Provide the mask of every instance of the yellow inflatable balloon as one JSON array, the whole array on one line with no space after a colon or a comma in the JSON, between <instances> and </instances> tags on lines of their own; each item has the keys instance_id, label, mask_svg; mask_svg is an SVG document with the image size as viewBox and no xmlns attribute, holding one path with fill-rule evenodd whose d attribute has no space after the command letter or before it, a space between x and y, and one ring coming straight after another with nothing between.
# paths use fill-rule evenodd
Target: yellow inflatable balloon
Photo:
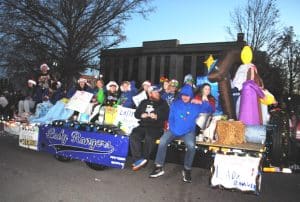
<instances>
[{"instance_id":1,"label":"yellow inflatable balloon","mask_svg":"<svg viewBox=\"0 0 300 202\"><path fill-rule=\"evenodd\" d=\"M250 46L244 46L241 52L241 59L243 63L244 64L248 64L252 62L253 55L252 50Z\"/></svg>"}]
</instances>

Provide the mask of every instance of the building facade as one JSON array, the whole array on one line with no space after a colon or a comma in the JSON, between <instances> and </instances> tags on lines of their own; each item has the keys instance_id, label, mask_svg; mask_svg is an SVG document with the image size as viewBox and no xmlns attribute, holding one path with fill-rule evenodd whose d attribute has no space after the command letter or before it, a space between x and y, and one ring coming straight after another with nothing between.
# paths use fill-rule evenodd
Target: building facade
<instances>
[{"instance_id":1,"label":"building facade","mask_svg":"<svg viewBox=\"0 0 300 202\"><path fill-rule=\"evenodd\" d=\"M100 72L104 77L105 81L114 80L118 82L126 80L135 80L138 84L145 80L149 80L153 83L158 84L160 76L164 76L170 79L176 79L181 82L186 74L191 74L195 77L201 75L206 75L207 71L204 62L211 53L215 59L219 58L224 51L230 50L236 48L242 48L245 44L243 38L243 34L238 34L237 41L225 42L204 43L190 44L181 44L177 39L154 41L148 41L144 42L142 47L110 49L103 51L101 55Z\"/></svg>"}]
</instances>

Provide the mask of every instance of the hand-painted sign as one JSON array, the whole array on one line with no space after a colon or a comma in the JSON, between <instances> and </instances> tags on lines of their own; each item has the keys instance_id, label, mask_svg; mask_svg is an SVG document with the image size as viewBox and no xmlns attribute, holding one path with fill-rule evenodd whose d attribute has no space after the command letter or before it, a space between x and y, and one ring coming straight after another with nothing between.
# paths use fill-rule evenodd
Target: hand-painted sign
<instances>
[{"instance_id":1,"label":"hand-painted sign","mask_svg":"<svg viewBox=\"0 0 300 202\"><path fill-rule=\"evenodd\" d=\"M134 117L135 109L128 108L120 106L116 107L118 108L109 107L105 107L105 119L104 123L107 124L111 124L117 126L128 135L131 134L132 129L138 126L138 120Z\"/></svg>"},{"instance_id":2,"label":"hand-painted sign","mask_svg":"<svg viewBox=\"0 0 300 202\"><path fill-rule=\"evenodd\" d=\"M226 188L231 189L238 189L242 191L249 191L258 192L260 189L260 172L259 168L261 160L261 158L259 157L242 156L232 155L216 154L214 161L214 171L212 175L211 182L211 186L216 186L220 185Z\"/></svg>"},{"instance_id":3,"label":"hand-painted sign","mask_svg":"<svg viewBox=\"0 0 300 202\"><path fill-rule=\"evenodd\" d=\"M19 146L22 147L38 151L39 150L38 146L39 134L39 127L35 126L27 125L23 125L20 127L19 140Z\"/></svg>"},{"instance_id":4,"label":"hand-painted sign","mask_svg":"<svg viewBox=\"0 0 300 202\"><path fill-rule=\"evenodd\" d=\"M89 106L91 100L93 96L93 94L85 91L76 91L76 92L71 98L67 104L66 108L71 109L75 111L77 111L81 113L86 113L87 110Z\"/></svg>"},{"instance_id":5,"label":"hand-painted sign","mask_svg":"<svg viewBox=\"0 0 300 202\"><path fill-rule=\"evenodd\" d=\"M57 127L49 126L40 126L40 150L49 152L49 153L80 160L92 163L113 167L120 168L124 168L127 155L128 151L129 139L127 136L118 135L114 135L106 133L102 133L90 132L75 130L68 128Z\"/></svg>"}]
</instances>

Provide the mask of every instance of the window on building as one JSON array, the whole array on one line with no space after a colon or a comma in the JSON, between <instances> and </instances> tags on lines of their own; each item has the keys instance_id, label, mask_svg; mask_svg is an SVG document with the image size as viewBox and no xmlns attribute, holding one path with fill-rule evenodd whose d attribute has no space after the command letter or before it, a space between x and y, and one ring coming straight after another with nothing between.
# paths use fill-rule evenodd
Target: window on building
<instances>
[{"instance_id":1,"label":"window on building","mask_svg":"<svg viewBox=\"0 0 300 202\"><path fill-rule=\"evenodd\" d=\"M128 80L128 79L130 75L128 74L130 74L129 69L129 58L124 58L123 63L123 73L122 78L123 80L121 81L125 81Z\"/></svg>"},{"instance_id":2,"label":"window on building","mask_svg":"<svg viewBox=\"0 0 300 202\"><path fill-rule=\"evenodd\" d=\"M164 65L164 75L162 75L166 77L169 78L170 72L170 56L165 56Z\"/></svg>"},{"instance_id":3,"label":"window on building","mask_svg":"<svg viewBox=\"0 0 300 202\"><path fill-rule=\"evenodd\" d=\"M155 68L154 79L154 83L157 84L159 83L160 75L160 70L161 60L161 56L156 56L155 59Z\"/></svg>"},{"instance_id":4,"label":"window on building","mask_svg":"<svg viewBox=\"0 0 300 202\"><path fill-rule=\"evenodd\" d=\"M152 65L152 57L150 56L147 57L146 73L146 80L151 80Z\"/></svg>"},{"instance_id":5,"label":"window on building","mask_svg":"<svg viewBox=\"0 0 300 202\"><path fill-rule=\"evenodd\" d=\"M192 58L191 56L184 56L183 61L183 76L188 75L186 74L191 74L192 72L191 73Z\"/></svg>"}]
</instances>

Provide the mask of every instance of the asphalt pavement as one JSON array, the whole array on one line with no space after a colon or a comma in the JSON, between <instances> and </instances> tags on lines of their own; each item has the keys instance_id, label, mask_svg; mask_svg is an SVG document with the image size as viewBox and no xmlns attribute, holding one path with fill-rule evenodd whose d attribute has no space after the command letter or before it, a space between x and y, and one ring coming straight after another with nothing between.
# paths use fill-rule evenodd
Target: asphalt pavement
<instances>
[{"instance_id":1,"label":"asphalt pavement","mask_svg":"<svg viewBox=\"0 0 300 202\"><path fill-rule=\"evenodd\" d=\"M121 202L132 202L151 201L155 202L164 201L180 202L187 201L219 202L234 201L254 201L279 202L283 201L292 202L300 201L300 174L268 174L264 173L262 177L262 187L260 195L248 194L238 191L224 190L217 188L211 188L209 184L210 170L197 167L194 167L192 171L192 183L184 183L181 178L181 172L182 166L177 164L167 163L165 167L165 175L155 179L148 178L149 173L154 169L152 160L147 167L135 172L130 169L130 158L127 166L124 170L110 168L102 171L95 171L86 166L84 162L78 161L73 161L64 163L56 160L48 153L34 151L25 149L18 146L18 140L16 136L9 136L2 133L0 136L0 202L16 202L20 201L29 202L60 202L77 201L84 202L88 201Z\"/></svg>"}]
</instances>

